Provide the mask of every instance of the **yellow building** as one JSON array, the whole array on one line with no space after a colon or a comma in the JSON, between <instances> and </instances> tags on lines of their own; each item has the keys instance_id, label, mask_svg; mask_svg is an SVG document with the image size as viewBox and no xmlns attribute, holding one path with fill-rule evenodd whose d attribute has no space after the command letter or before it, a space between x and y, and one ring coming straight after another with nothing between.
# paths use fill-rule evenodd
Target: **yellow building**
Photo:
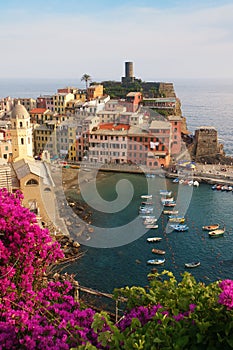
<instances>
[{"instance_id":1,"label":"yellow building","mask_svg":"<svg viewBox=\"0 0 233 350\"><path fill-rule=\"evenodd\" d=\"M12 149L12 160L15 161L24 158L33 157L33 150L32 133L32 129L30 121L30 116L24 106L20 104L20 101L18 101L17 105L13 108L11 116L11 127Z\"/></svg>"},{"instance_id":2,"label":"yellow building","mask_svg":"<svg viewBox=\"0 0 233 350\"><path fill-rule=\"evenodd\" d=\"M98 98L103 97L103 85L99 84L100 85L92 85L87 88L87 96L88 100L92 100Z\"/></svg>"},{"instance_id":3,"label":"yellow building","mask_svg":"<svg viewBox=\"0 0 233 350\"><path fill-rule=\"evenodd\" d=\"M65 110L68 102L74 99L74 94L72 93L58 93L54 95L53 94L53 98L54 112L56 112L60 114L65 114Z\"/></svg>"},{"instance_id":4,"label":"yellow building","mask_svg":"<svg viewBox=\"0 0 233 350\"><path fill-rule=\"evenodd\" d=\"M16 100L18 101L16 102L20 102L20 104L24 106L28 112L32 109L36 108L36 100L31 98L20 98Z\"/></svg>"}]
</instances>

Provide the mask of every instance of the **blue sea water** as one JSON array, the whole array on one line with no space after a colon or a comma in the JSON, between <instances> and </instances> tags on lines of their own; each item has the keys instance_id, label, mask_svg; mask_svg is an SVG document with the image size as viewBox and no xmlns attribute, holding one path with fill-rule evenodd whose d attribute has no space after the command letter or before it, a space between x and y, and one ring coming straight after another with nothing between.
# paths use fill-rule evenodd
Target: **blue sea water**
<instances>
[{"instance_id":1,"label":"blue sea water","mask_svg":"<svg viewBox=\"0 0 233 350\"><path fill-rule=\"evenodd\" d=\"M154 203L154 213L158 220L158 229L149 230L143 235L143 222L135 228L135 233L141 226L142 236L128 244L112 248L96 248L84 245L80 248L86 254L67 270L76 274L80 284L111 293L114 288L129 285L137 285L144 286L148 284L147 277L152 268L146 264L147 260L162 256L155 256L150 250L155 247L166 251L165 257L166 261L164 265L155 266L160 271L171 270L179 281L181 275L185 270L184 263L192 261L200 261L201 265L197 268L190 270L196 279L207 284L218 279L233 278L233 242L232 209L233 196L232 192L213 191L210 185L202 184L197 188L192 188L188 186L174 184L171 180L158 178L154 179L155 196L153 197ZM134 196L128 207L120 213L110 214L94 211L92 224L101 227L118 227L121 231L121 226L128 223L138 216L138 210L141 200L140 195L145 192L145 178L141 175L111 173L105 177L104 181L100 182L98 189L101 195L107 200L112 200L116 184L123 178L131 182L134 187ZM159 188L166 188L172 191L176 199L180 196L175 209L181 208L186 220L189 230L184 232L178 232L172 231L167 227L168 219L166 215L162 213L162 206L159 200ZM221 228L225 226L226 231L225 236L213 239L208 237L208 232L202 230L202 226L219 222ZM146 238L154 236L162 237L162 241L158 243L148 243ZM131 231L126 230L125 234L132 235Z\"/></svg>"},{"instance_id":2,"label":"blue sea water","mask_svg":"<svg viewBox=\"0 0 233 350\"><path fill-rule=\"evenodd\" d=\"M155 246L166 251L166 261L164 265L157 267L160 272L164 269L171 270L179 279L181 273L185 272L184 263L195 260L201 260L201 265L191 271L197 279L206 283L225 278L233 278L233 246L232 209L233 193L212 191L209 185L201 184L199 188L194 188L192 194L190 202L186 206L185 218L190 229L186 232L166 232L167 218L159 213L158 230L154 233L149 231L136 240L129 244L113 248L96 248L84 246L80 248L86 252L83 258L79 260L68 269L69 272L75 273L80 284L97 289L101 291L110 292L116 287L128 285L139 285L143 286L147 284L147 275L152 268L146 265L147 260L153 258L151 251L152 245L147 243L146 237L157 235L164 239ZM233 80L187 80L174 80L175 90L181 101L183 114L187 119L188 129L192 132L201 125L216 126L221 141L227 154L233 156L233 140L232 136L233 122ZM123 177L132 182L135 189L135 194L129 206L120 214L105 214L98 211L93 213L93 221L95 225L115 226L120 228L123 224L131 221L133 217L138 216L138 207L140 203L140 192L143 193L142 177L138 175L111 174L99 183L99 190L107 200L112 200L113 189L118 181ZM36 97L42 94L54 94L57 88L70 85L79 87L81 83L75 80L51 80L0 80L0 97L10 96L15 97ZM222 238L210 239L207 233L202 230L202 225L217 223L226 227L226 233ZM177 193L176 185L168 181L167 186Z\"/></svg>"}]
</instances>

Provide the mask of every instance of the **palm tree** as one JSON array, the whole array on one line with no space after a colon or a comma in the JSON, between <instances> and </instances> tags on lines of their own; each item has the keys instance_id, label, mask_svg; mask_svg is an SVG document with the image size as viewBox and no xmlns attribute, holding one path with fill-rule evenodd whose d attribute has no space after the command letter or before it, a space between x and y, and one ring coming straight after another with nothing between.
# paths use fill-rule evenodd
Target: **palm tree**
<instances>
[{"instance_id":1,"label":"palm tree","mask_svg":"<svg viewBox=\"0 0 233 350\"><path fill-rule=\"evenodd\" d=\"M86 90L88 88L88 84L91 80L91 76L87 74L84 74L81 79L81 81L85 81L86 86Z\"/></svg>"}]
</instances>

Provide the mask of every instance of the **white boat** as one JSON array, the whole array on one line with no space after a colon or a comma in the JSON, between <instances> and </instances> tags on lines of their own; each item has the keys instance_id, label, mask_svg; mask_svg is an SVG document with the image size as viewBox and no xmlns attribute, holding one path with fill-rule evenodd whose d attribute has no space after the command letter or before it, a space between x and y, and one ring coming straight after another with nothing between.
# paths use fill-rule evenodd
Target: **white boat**
<instances>
[{"instance_id":1,"label":"white boat","mask_svg":"<svg viewBox=\"0 0 233 350\"><path fill-rule=\"evenodd\" d=\"M200 266L200 261L196 261L196 262L185 263L185 267L190 268L194 268Z\"/></svg>"},{"instance_id":2,"label":"white boat","mask_svg":"<svg viewBox=\"0 0 233 350\"><path fill-rule=\"evenodd\" d=\"M175 211L171 210L163 210L163 214L172 215L176 215L180 212L177 210L173 210Z\"/></svg>"},{"instance_id":3,"label":"white boat","mask_svg":"<svg viewBox=\"0 0 233 350\"><path fill-rule=\"evenodd\" d=\"M147 264L152 265L156 265L163 264L165 261L165 259L151 259L147 261Z\"/></svg>"},{"instance_id":4,"label":"white boat","mask_svg":"<svg viewBox=\"0 0 233 350\"><path fill-rule=\"evenodd\" d=\"M174 202L174 198L172 197L168 198L166 197L162 197L161 200L162 204L164 202Z\"/></svg>"},{"instance_id":5,"label":"white boat","mask_svg":"<svg viewBox=\"0 0 233 350\"><path fill-rule=\"evenodd\" d=\"M151 209L139 209L139 213L144 214L149 214L153 213L153 208Z\"/></svg>"},{"instance_id":6,"label":"white boat","mask_svg":"<svg viewBox=\"0 0 233 350\"><path fill-rule=\"evenodd\" d=\"M144 224L146 225L147 224L151 224L157 222L157 219L155 218L148 218L144 220Z\"/></svg>"},{"instance_id":7,"label":"white boat","mask_svg":"<svg viewBox=\"0 0 233 350\"><path fill-rule=\"evenodd\" d=\"M170 226L173 230L182 232L185 231L186 231L190 228L185 224L177 224L175 225L170 225Z\"/></svg>"},{"instance_id":8,"label":"white boat","mask_svg":"<svg viewBox=\"0 0 233 350\"><path fill-rule=\"evenodd\" d=\"M225 232L225 228L221 229L219 229L212 231L208 232L209 236L209 237L214 238L223 236Z\"/></svg>"},{"instance_id":9,"label":"white boat","mask_svg":"<svg viewBox=\"0 0 233 350\"><path fill-rule=\"evenodd\" d=\"M152 197L152 195L141 195L141 198L146 199L151 199Z\"/></svg>"},{"instance_id":10,"label":"white boat","mask_svg":"<svg viewBox=\"0 0 233 350\"><path fill-rule=\"evenodd\" d=\"M160 190L160 195L167 196L171 196L172 192L173 191L164 190Z\"/></svg>"},{"instance_id":11,"label":"white boat","mask_svg":"<svg viewBox=\"0 0 233 350\"><path fill-rule=\"evenodd\" d=\"M158 227L158 225L149 224L145 226L147 227L145 228L150 229L157 229Z\"/></svg>"},{"instance_id":12,"label":"white boat","mask_svg":"<svg viewBox=\"0 0 233 350\"><path fill-rule=\"evenodd\" d=\"M148 239L147 237L147 242L153 242L151 243L155 242L158 242L162 240L162 238L160 237L149 237Z\"/></svg>"},{"instance_id":13,"label":"white boat","mask_svg":"<svg viewBox=\"0 0 233 350\"><path fill-rule=\"evenodd\" d=\"M142 215L141 218L146 220L149 219L149 220L152 219L150 220L155 219L155 216L151 215L150 215Z\"/></svg>"}]
</instances>

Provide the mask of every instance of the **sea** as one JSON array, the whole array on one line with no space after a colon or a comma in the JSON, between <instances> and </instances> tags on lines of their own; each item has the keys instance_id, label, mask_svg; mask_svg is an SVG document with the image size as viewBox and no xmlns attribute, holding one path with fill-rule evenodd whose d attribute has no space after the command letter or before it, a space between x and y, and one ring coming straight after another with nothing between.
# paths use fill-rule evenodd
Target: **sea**
<instances>
[{"instance_id":1,"label":"sea","mask_svg":"<svg viewBox=\"0 0 233 350\"><path fill-rule=\"evenodd\" d=\"M104 232L107 236L113 228L120 233L124 232L126 239L106 246L91 244L92 237L86 244L82 244L80 250L84 252L84 256L68 267L66 271L74 274L81 285L104 292L111 293L116 288L135 285L142 286L148 285L148 275L151 271L151 266L147 265L147 260L160 257L152 253L152 248L162 249L166 251L164 264L155 266L161 272L165 269L173 272L179 281L185 271L190 271L197 280L208 284L217 280L228 278L233 279L233 223L232 214L233 192L213 191L210 185L202 184L196 188L174 183L170 180L158 177L149 181L144 175L115 173L99 176L97 190L104 201L108 201L111 208L111 201L115 201L119 193L124 196L124 191L118 192L118 185L128 183L133 190L131 199L122 210L115 212L105 212L93 209L92 223L94 227L104 228ZM218 131L219 142L223 143L225 152L228 156L233 156L233 80L229 79L222 80L212 79L174 79L175 92L181 101L182 114L186 117L188 130L193 133L199 126L214 126ZM59 87L74 86L81 87L80 82L73 79L52 80L48 79L26 79L22 80L6 79L0 81L0 97L35 97L45 94L54 94ZM162 211L159 196L159 189L170 189L177 200L177 206L185 217L189 230L184 232L175 232L168 229L167 216ZM149 229L145 231L142 221L138 213L138 209L142 200L141 195L148 192L148 188L153 188L154 212L158 220L158 229ZM226 229L223 237L212 239L208 237L208 233L202 230L202 226L217 223ZM200 261L200 266L193 269L187 270L184 264L192 261ZM157 236L162 238L161 243L147 243L147 238ZM95 236L95 230L90 235Z\"/></svg>"}]
</instances>

